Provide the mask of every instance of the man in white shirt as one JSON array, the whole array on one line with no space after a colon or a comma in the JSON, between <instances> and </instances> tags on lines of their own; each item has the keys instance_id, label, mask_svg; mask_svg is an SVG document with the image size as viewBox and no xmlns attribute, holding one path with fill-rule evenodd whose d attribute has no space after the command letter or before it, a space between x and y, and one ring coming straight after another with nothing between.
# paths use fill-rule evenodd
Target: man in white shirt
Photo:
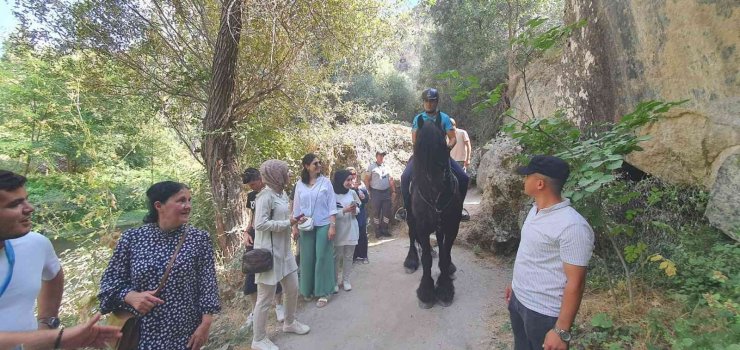
<instances>
[{"instance_id":1,"label":"man in white shirt","mask_svg":"<svg viewBox=\"0 0 740 350\"><path fill-rule=\"evenodd\" d=\"M75 348L85 346L101 347L109 340L117 338L119 333L116 328L94 326L99 314L86 324L74 327L65 332L58 318L58 314L63 291L64 277L60 263L49 240L40 234L30 231L32 223L31 218L34 208L28 201L28 195L24 187L26 178L9 171L0 170L0 349L12 349L21 345L28 349ZM38 305L38 317L34 316L34 305Z\"/></svg>"},{"instance_id":2,"label":"man in white shirt","mask_svg":"<svg viewBox=\"0 0 740 350\"><path fill-rule=\"evenodd\" d=\"M522 227L521 238L514 266L512 284L506 288L505 297L509 309L516 350L566 350L571 339L570 330L580 305L585 284L586 269L594 247L594 234L592 228L580 214L570 206L570 200L560 195L569 175L569 165L561 159L551 156L534 156L527 167L521 167L516 171L524 176L524 192L535 201Z\"/></svg>"},{"instance_id":3,"label":"man in white shirt","mask_svg":"<svg viewBox=\"0 0 740 350\"><path fill-rule=\"evenodd\" d=\"M387 237L391 237L390 228L390 222L392 203L395 199L395 185L394 180L384 163L384 157L388 152L384 150L376 150L376 161L370 164L367 170L367 174L365 180L366 184L369 189L370 199L370 215L373 229L377 238Z\"/></svg>"},{"instance_id":4,"label":"man in white shirt","mask_svg":"<svg viewBox=\"0 0 740 350\"><path fill-rule=\"evenodd\" d=\"M450 152L450 157L454 160L459 163L463 170L467 171L470 161L472 153L472 148L470 139L467 132L461 128L457 128L456 122L454 118L450 118L451 123L455 129L456 138L458 141L455 145Z\"/></svg>"}]
</instances>

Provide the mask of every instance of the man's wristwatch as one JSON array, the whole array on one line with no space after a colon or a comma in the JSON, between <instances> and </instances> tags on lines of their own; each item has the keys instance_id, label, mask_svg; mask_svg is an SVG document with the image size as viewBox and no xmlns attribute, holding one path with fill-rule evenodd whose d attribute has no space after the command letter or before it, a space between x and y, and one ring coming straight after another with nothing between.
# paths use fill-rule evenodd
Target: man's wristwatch
<instances>
[{"instance_id":1,"label":"man's wristwatch","mask_svg":"<svg viewBox=\"0 0 740 350\"><path fill-rule=\"evenodd\" d=\"M569 343L572 337L571 336L570 332L559 328L556 325L553 329L554 332L559 336L561 340L567 343Z\"/></svg>"},{"instance_id":2,"label":"man's wristwatch","mask_svg":"<svg viewBox=\"0 0 740 350\"><path fill-rule=\"evenodd\" d=\"M56 317L44 317L46 318L42 318L38 319L38 323L43 324L47 326L51 329L55 329L59 328L60 324L61 324L60 319Z\"/></svg>"}]
</instances>

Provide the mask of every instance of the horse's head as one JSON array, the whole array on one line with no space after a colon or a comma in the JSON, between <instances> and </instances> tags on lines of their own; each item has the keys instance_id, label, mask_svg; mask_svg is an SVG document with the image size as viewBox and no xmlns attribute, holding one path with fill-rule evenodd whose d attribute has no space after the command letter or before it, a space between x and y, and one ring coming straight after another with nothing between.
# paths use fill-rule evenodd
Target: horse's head
<instances>
[{"instance_id":1,"label":"horse's head","mask_svg":"<svg viewBox=\"0 0 740 350\"><path fill-rule=\"evenodd\" d=\"M416 174L425 173L435 177L443 172L449 165L449 157L450 151L447 146L445 135L442 129L431 122L424 122L423 118L419 118L416 142L414 149L414 165Z\"/></svg>"}]
</instances>

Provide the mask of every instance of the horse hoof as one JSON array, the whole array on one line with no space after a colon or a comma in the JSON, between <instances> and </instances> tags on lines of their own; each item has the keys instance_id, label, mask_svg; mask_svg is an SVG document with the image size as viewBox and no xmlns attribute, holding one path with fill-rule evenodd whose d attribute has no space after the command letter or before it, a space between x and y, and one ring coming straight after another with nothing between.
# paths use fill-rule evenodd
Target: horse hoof
<instances>
[{"instance_id":1,"label":"horse hoof","mask_svg":"<svg viewBox=\"0 0 740 350\"><path fill-rule=\"evenodd\" d=\"M408 274L412 274L416 272L417 268L415 268L405 267L405 272Z\"/></svg>"},{"instance_id":2,"label":"horse hoof","mask_svg":"<svg viewBox=\"0 0 740 350\"><path fill-rule=\"evenodd\" d=\"M429 309L433 307L435 303L433 302L425 303L419 300L418 302L418 306L422 309Z\"/></svg>"},{"instance_id":3,"label":"horse hoof","mask_svg":"<svg viewBox=\"0 0 740 350\"><path fill-rule=\"evenodd\" d=\"M439 304L443 306L444 307L450 307L448 306L452 305L452 301L447 301L439 300Z\"/></svg>"}]
</instances>

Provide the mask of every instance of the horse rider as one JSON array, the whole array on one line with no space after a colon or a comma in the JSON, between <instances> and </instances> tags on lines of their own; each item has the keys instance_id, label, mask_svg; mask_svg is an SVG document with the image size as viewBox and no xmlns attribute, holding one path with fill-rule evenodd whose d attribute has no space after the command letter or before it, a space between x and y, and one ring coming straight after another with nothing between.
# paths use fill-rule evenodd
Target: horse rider
<instances>
[{"instance_id":1,"label":"horse rider","mask_svg":"<svg viewBox=\"0 0 740 350\"><path fill-rule=\"evenodd\" d=\"M446 134L448 140L447 145L450 150L454 147L457 142L456 132L449 116L438 109L439 95L437 88L428 88L423 91L422 96L424 111L414 117L412 128L412 144L415 145L417 132L420 118L427 122L431 122L442 129ZM401 189L404 205L404 207L400 208L395 215L396 219L402 221L406 220L407 214L406 210L409 206L411 196L410 189L411 176L413 160L413 155L408 162L401 177ZM459 163L450 158L449 161L451 170L456 177L460 187L461 193L465 193L469 182L469 178Z\"/></svg>"}]
</instances>

